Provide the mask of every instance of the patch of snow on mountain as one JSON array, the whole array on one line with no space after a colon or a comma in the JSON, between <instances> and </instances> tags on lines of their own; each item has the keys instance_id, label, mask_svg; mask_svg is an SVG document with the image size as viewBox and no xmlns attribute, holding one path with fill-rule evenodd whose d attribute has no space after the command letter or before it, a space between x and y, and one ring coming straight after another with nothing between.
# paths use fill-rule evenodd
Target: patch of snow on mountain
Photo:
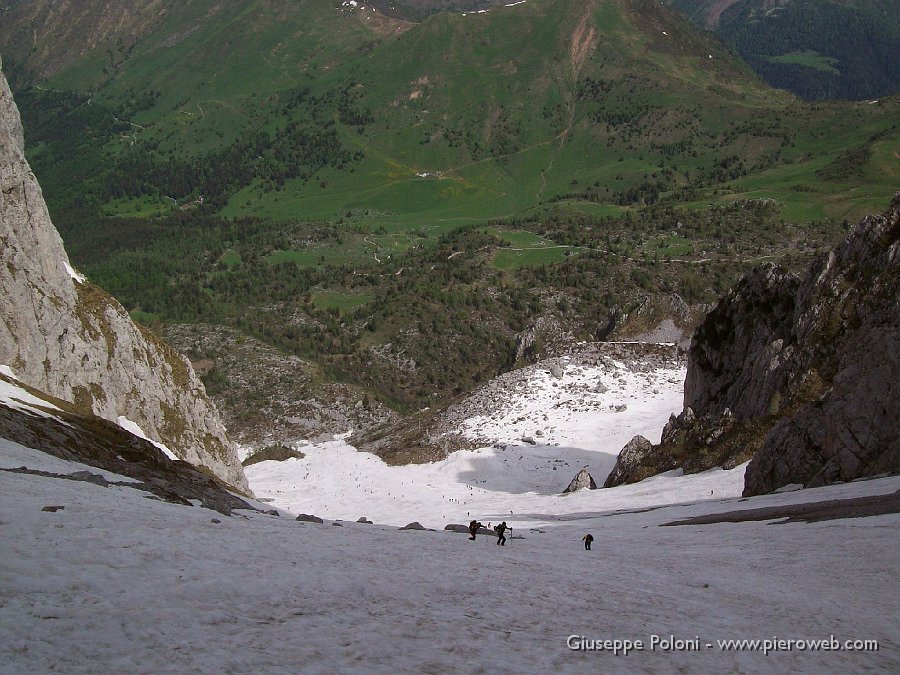
<instances>
[{"instance_id":1,"label":"patch of snow on mountain","mask_svg":"<svg viewBox=\"0 0 900 675\"><path fill-rule=\"evenodd\" d=\"M607 511L741 495L745 464L730 471L716 470L684 477L673 471L636 484L610 490L585 490L569 495L561 494L576 473L588 462L600 462L596 454L549 446L529 448L489 448L457 452L441 462L391 467L373 454L360 452L340 440L327 443L297 446L305 453L305 458L262 462L244 468L255 495L293 513L308 513L333 519L354 521L363 516L378 523L401 526L416 520L429 527L442 528L449 523L463 523L475 518L496 523L503 519L515 527L543 526L556 517L545 515L585 511ZM606 455L605 464L611 467L616 457Z\"/></svg>"},{"instance_id":2,"label":"patch of snow on mountain","mask_svg":"<svg viewBox=\"0 0 900 675\"><path fill-rule=\"evenodd\" d=\"M55 410L59 411L59 408L51 403L32 394L15 383L0 378L0 402L9 407L26 411L30 413L48 417L53 415L46 410ZM7 368L8 372L3 372L2 374L13 379L12 371Z\"/></svg>"},{"instance_id":3,"label":"patch of snow on mountain","mask_svg":"<svg viewBox=\"0 0 900 675\"><path fill-rule=\"evenodd\" d=\"M76 271L69 263L69 262L64 260L63 263L66 270L70 277L75 281L79 283L85 283L86 277L82 274Z\"/></svg>"},{"instance_id":4,"label":"patch of snow on mountain","mask_svg":"<svg viewBox=\"0 0 900 675\"><path fill-rule=\"evenodd\" d=\"M42 471L61 474L70 474L76 471L88 471L92 473L101 475L108 481L113 482L140 483L137 479L124 476L107 470L84 464L61 459L49 454L27 447L0 437L0 469L14 469L20 467L26 467L31 470Z\"/></svg>"},{"instance_id":5,"label":"patch of snow on mountain","mask_svg":"<svg viewBox=\"0 0 900 675\"><path fill-rule=\"evenodd\" d=\"M117 423L119 427L141 438L150 442L165 454L169 459L176 460L180 459L165 445L149 438L137 423L124 416L117 417Z\"/></svg>"},{"instance_id":6,"label":"patch of snow on mountain","mask_svg":"<svg viewBox=\"0 0 900 675\"><path fill-rule=\"evenodd\" d=\"M556 365L558 377L546 367L533 367L523 370L525 374L509 387L495 394L485 413L468 418L459 427L465 437L490 443L521 444L524 436L543 444L557 444L616 455L635 434L640 433L655 443L659 442L662 428L672 412L681 412L685 368L677 364L650 370L633 369L618 361L605 365L572 364L567 356ZM606 474L594 478L602 481Z\"/></svg>"},{"instance_id":7,"label":"patch of snow on mountain","mask_svg":"<svg viewBox=\"0 0 900 675\"><path fill-rule=\"evenodd\" d=\"M741 495L744 467L683 478L671 473L617 491L599 490L561 495L574 476L585 466L599 485L609 474L622 447L637 433L657 442L670 413L681 411L685 370L674 348L659 349L638 358L629 348L604 346L552 359L499 376L445 413L442 426L449 433L457 432L484 447L456 452L440 462L392 467L373 454L361 452L346 442L349 434L330 442L297 444L306 457L279 462L267 461L244 468L254 493L289 511L351 521L363 516L380 523L403 525L415 520L434 528L478 518L486 522L504 518L521 526L545 525L543 514L567 512L573 509L604 510Z\"/></svg>"}]
</instances>

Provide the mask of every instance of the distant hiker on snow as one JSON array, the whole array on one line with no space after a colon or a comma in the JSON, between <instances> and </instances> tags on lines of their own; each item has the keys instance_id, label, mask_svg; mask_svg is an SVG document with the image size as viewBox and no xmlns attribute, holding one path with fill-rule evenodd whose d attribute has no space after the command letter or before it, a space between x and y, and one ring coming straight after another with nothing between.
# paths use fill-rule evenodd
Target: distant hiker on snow
<instances>
[{"instance_id":1,"label":"distant hiker on snow","mask_svg":"<svg viewBox=\"0 0 900 675\"><path fill-rule=\"evenodd\" d=\"M582 539L584 542L584 546L585 550L591 550L591 544L594 539L592 535L588 532Z\"/></svg>"},{"instance_id":2,"label":"distant hiker on snow","mask_svg":"<svg viewBox=\"0 0 900 675\"><path fill-rule=\"evenodd\" d=\"M471 536L468 538L475 541L477 532L478 532L479 528L484 527L481 523L476 520L472 520L469 525L469 531Z\"/></svg>"},{"instance_id":3,"label":"distant hiker on snow","mask_svg":"<svg viewBox=\"0 0 900 675\"><path fill-rule=\"evenodd\" d=\"M504 520L501 524L497 525L494 529L498 536L497 544L500 545L505 546L506 538L504 535L504 533L508 528Z\"/></svg>"}]
</instances>

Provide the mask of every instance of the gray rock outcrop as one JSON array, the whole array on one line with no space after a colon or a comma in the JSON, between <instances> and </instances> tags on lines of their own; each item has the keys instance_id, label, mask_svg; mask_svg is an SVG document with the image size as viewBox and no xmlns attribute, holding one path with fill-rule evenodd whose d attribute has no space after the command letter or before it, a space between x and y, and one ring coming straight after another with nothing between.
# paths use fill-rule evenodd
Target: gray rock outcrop
<instances>
[{"instance_id":1,"label":"gray rock outcrop","mask_svg":"<svg viewBox=\"0 0 900 675\"><path fill-rule=\"evenodd\" d=\"M23 154L24 136L19 115L4 75L0 70L0 364L9 365L20 381L75 405L77 409L115 422L121 416L137 424L149 438L165 445L180 458L208 470L241 492L249 492L247 481L218 414L188 361L151 333L135 325L124 308L109 295L87 281L72 269L58 233L52 224L40 188Z\"/></svg>"},{"instance_id":2,"label":"gray rock outcrop","mask_svg":"<svg viewBox=\"0 0 900 675\"><path fill-rule=\"evenodd\" d=\"M637 477L637 473L645 458L654 446L649 440L640 435L636 435L622 448L612 471L604 482L604 488L612 487L620 484L634 482L641 479Z\"/></svg>"},{"instance_id":3,"label":"gray rock outcrop","mask_svg":"<svg viewBox=\"0 0 900 675\"><path fill-rule=\"evenodd\" d=\"M563 494L573 493L581 489L597 489L596 483L586 468L582 468L579 472L573 479L568 486L563 492Z\"/></svg>"},{"instance_id":4,"label":"gray rock outcrop","mask_svg":"<svg viewBox=\"0 0 900 675\"><path fill-rule=\"evenodd\" d=\"M613 483L629 482L680 466L688 473L718 466L729 468L749 459L744 488L745 497L768 492L793 483L808 487L900 470L900 192L884 215L865 217L834 250L816 261L802 278L770 264L751 271L718 303L695 333L688 358L684 412L670 420L663 431L661 444L645 451L637 469L618 477Z\"/></svg>"},{"instance_id":5,"label":"gray rock outcrop","mask_svg":"<svg viewBox=\"0 0 900 675\"><path fill-rule=\"evenodd\" d=\"M866 217L840 246L813 267L799 288L792 340L780 349L784 355L772 365L786 372L784 389L774 392L771 409L788 413L780 416L746 471L744 495L761 494L792 483L801 483L808 487L900 470L900 192L885 215Z\"/></svg>"}]
</instances>

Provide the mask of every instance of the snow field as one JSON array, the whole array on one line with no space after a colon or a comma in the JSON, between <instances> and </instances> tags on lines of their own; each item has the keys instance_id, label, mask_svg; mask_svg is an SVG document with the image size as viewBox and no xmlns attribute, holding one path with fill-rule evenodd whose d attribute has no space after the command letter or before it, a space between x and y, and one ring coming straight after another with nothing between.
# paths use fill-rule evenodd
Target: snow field
<instances>
[{"instance_id":1,"label":"snow field","mask_svg":"<svg viewBox=\"0 0 900 675\"><path fill-rule=\"evenodd\" d=\"M513 385L483 394L478 414L461 420L458 431L474 440L486 441L490 447L454 453L442 461L424 465L390 466L374 455L357 451L343 439L315 444L300 442L295 445L307 455L303 459L261 463L245 468L253 493L292 513L309 513L328 518L355 520L362 515L376 522L400 526L415 521L441 530L447 523L466 523L472 518L494 522L505 519L513 527L546 525L547 519L530 514L553 514L574 510L610 510L709 498L711 489L720 497L740 495L743 483L743 467L711 479L702 476L678 481L672 474L614 491L595 491L560 495L581 468L586 466L600 485L612 469L621 448L637 433L657 442L670 413L680 411L684 369L675 365L654 370L631 370L616 361L610 367L569 364L564 358L559 378L544 368L528 367ZM534 445L520 440L527 436L536 441Z\"/></svg>"},{"instance_id":2,"label":"snow field","mask_svg":"<svg viewBox=\"0 0 900 675\"><path fill-rule=\"evenodd\" d=\"M400 531L375 524L315 525L259 514L225 517L202 508L177 506L146 498L140 491L0 471L0 524L5 540L0 570L0 672L172 672L229 673L560 672L855 672L897 669L900 638L897 615L897 515L809 524L740 523L662 528L658 524L701 513L896 491L900 477L751 499L714 501L613 515L558 513L555 525L498 548L493 537L479 536L475 543L456 533ZM568 650L565 638L650 640L653 635L710 641L732 638L814 638L831 636L879 640L878 652L729 652L715 648L696 651L640 651L627 656ZM586 530L595 534L594 551L584 551L579 540ZM41 462L40 453L19 448L21 459ZM40 511L48 503L66 505L55 514Z\"/></svg>"},{"instance_id":3,"label":"snow field","mask_svg":"<svg viewBox=\"0 0 900 675\"><path fill-rule=\"evenodd\" d=\"M457 452L439 463L391 467L372 454L362 453L340 440L316 445L300 446L306 457L278 462L262 462L246 468L247 477L256 496L292 513L308 513L331 519L355 520L363 516L377 523L400 526L417 520L427 527L441 529L448 523L467 523L473 518L496 523L503 520L515 528L543 526L556 519L555 515L575 511L608 511L706 499L740 496L743 486L743 466L731 471L714 470L697 476L681 477L674 471L634 485L609 490L582 491L568 495L560 494L583 464L572 460L573 453L580 461L589 457L586 452L565 448L530 446ZM548 461L559 470L548 469Z\"/></svg>"},{"instance_id":4,"label":"snow field","mask_svg":"<svg viewBox=\"0 0 900 675\"><path fill-rule=\"evenodd\" d=\"M0 439L0 674L49 672L346 673L716 672L839 673L900 670L898 514L810 523L752 522L658 527L662 524L703 514L893 493L900 489L900 476L741 500L744 467L685 476L676 471L616 489L559 494L584 464L602 482L621 446L637 432L655 440L670 412L680 409L681 371L632 372L618 366L602 373L568 366L559 379L534 369L509 396L459 423L474 438L488 438L498 446L458 452L435 464L393 467L348 445L346 435L324 444L297 443L305 459L259 463L246 469L251 486L267 505L329 518L322 526L248 511L227 518L207 509L167 504L135 489L3 471L20 466L65 474L86 468ZM878 641L877 652L724 650L717 640L825 639ZM448 522L467 523L473 516L485 523L506 520L513 530L505 548L489 535L469 541L465 535L439 530ZM621 655L606 650L574 651L567 646L569 636L595 641L643 642L644 649ZM697 649L649 648L649 644L674 638ZM400 531L393 527L416 520L438 531ZM2 400L22 403L22 390L2 392ZM592 552L584 551L580 539L589 531L595 538ZM365 516L376 524L333 523ZM520 440L540 430L535 446ZM45 505L65 506L55 513L41 511ZM598 377L608 390L596 391Z\"/></svg>"},{"instance_id":5,"label":"snow field","mask_svg":"<svg viewBox=\"0 0 900 675\"><path fill-rule=\"evenodd\" d=\"M620 362L613 362L612 368L582 365L564 365L561 377L555 377L546 369L528 368L529 376L504 393L506 400L500 409L473 416L463 422L459 432L473 440L486 439L501 443L518 443L523 436L543 435L534 438L538 443L567 445L617 456L622 447L638 432L653 442L659 443L662 427L671 412L681 412L685 368L676 366L649 371L632 371ZM605 391L598 391L598 385L602 385Z\"/></svg>"}]
</instances>

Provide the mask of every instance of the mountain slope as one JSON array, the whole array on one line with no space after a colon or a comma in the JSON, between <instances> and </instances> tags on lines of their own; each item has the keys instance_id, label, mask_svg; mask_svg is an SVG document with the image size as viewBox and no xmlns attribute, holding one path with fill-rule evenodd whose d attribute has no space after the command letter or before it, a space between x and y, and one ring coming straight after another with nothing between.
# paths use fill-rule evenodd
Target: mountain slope
<instances>
[{"instance_id":1,"label":"mountain slope","mask_svg":"<svg viewBox=\"0 0 900 675\"><path fill-rule=\"evenodd\" d=\"M44 61L14 48L32 166L41 178L54 219L77 266L149 326L167 322L221 324L306 361L316 377L289 390L296 401L322 396L328 380L350 384L350 405L376 411L381 403L405 414L446 402L521 361L550 355L561 339L594 340L649 331L664 318L688 328L693 305L714 300L741 273L760 260L777 260L796 268L839 236L844 223L881 205L899 181L897 103L805 105L764 85L715 37L698 31L681 15L648 0L547 0L493 8L485 14L433 13L414 24L406 18L325 0L238 3L196 0L164 3L148 15L140 3L119 6L130 31L127 46L78 44L64 26L81 18L71 3L44 17L38 33L60 39L58 66L49 78L40 79ZM244 382L239 394L228 386L232 359L199 339L182 343L195 359L216 364L203 376L236 422L254 428L273 411L258 402L282 397L278 372ZM13 6L0 25L0 51L31 34L29 11L45 1ZM539 325L554 328L519 349ZM273 429L320 428L313 424L273 424ZM335 418L372 420L368 413Z\"/></svg>"},{"instance_id":2,"label":"mountain slope","mask_svg":"<svg viewBox=\"0 0 900 675\"><path fill-rule=\"evenodd\" d=\"M39 466L17 466L16 470L23 474L40 475L62 479L85 481L101 487L114 483L145 492L157 499L188 506L194 503L230 516L234 509L255 509L232 492L234 486L225 484L206 469L175 459L168 450L107 420L95 416L59 399L48 395L18 381L6 372L0 372L0 443L5 451L15 444L40 450ZM73 462L81 464L77 473L60 474L59 469ZM0 463L3 469L9 470L10 457L4 456ZM116 477L102 478L110 473Z\"/></svg>"},{"instance_id":3,"label":"mountain slope","mask_svg":"<svg viewBox=\"0 0 900 675\"><path fill-rule=\"evenodd\" d=\"M720 42L695 30L683 17L647 0L553 0L495 8L485 14L434 14L417 25L323 0L246 4L194 2L138 4L109 18L105 3L93 9L96 25L82 32L99 37L78 43L66 29L92 15L66 6L46 16L22 4L13 8L0 31L1 49L18 56L27 25L55 40L56 70L42 50L19 60L16 70L28 95L24 97L36 140L33 159L39 173L46 171L52 205L85 198L116 214L172 209L200 198L225 214L336 219L347 213L370 211L385 227L416 228L426 219L444 228L526 210L562 198L609 204L642 204L679 196L680 190L701 188L812 158L790 146L792 138L829 129L829 143L814 154L828 156L858 140L835 126L838 111L809 111L762 85ZM878 109L862 109L852 131L884 131L884 117ZM110 24L129 26L121 46L110 44ZM55 138L51 129L63 120L72 127L64 138ZM71 145L86 134L94 137L89 147ZM75 185L65 177L76 173L91 180ZM721 160L740 168L721 173Z\"/></svg>"}]
</instances>

